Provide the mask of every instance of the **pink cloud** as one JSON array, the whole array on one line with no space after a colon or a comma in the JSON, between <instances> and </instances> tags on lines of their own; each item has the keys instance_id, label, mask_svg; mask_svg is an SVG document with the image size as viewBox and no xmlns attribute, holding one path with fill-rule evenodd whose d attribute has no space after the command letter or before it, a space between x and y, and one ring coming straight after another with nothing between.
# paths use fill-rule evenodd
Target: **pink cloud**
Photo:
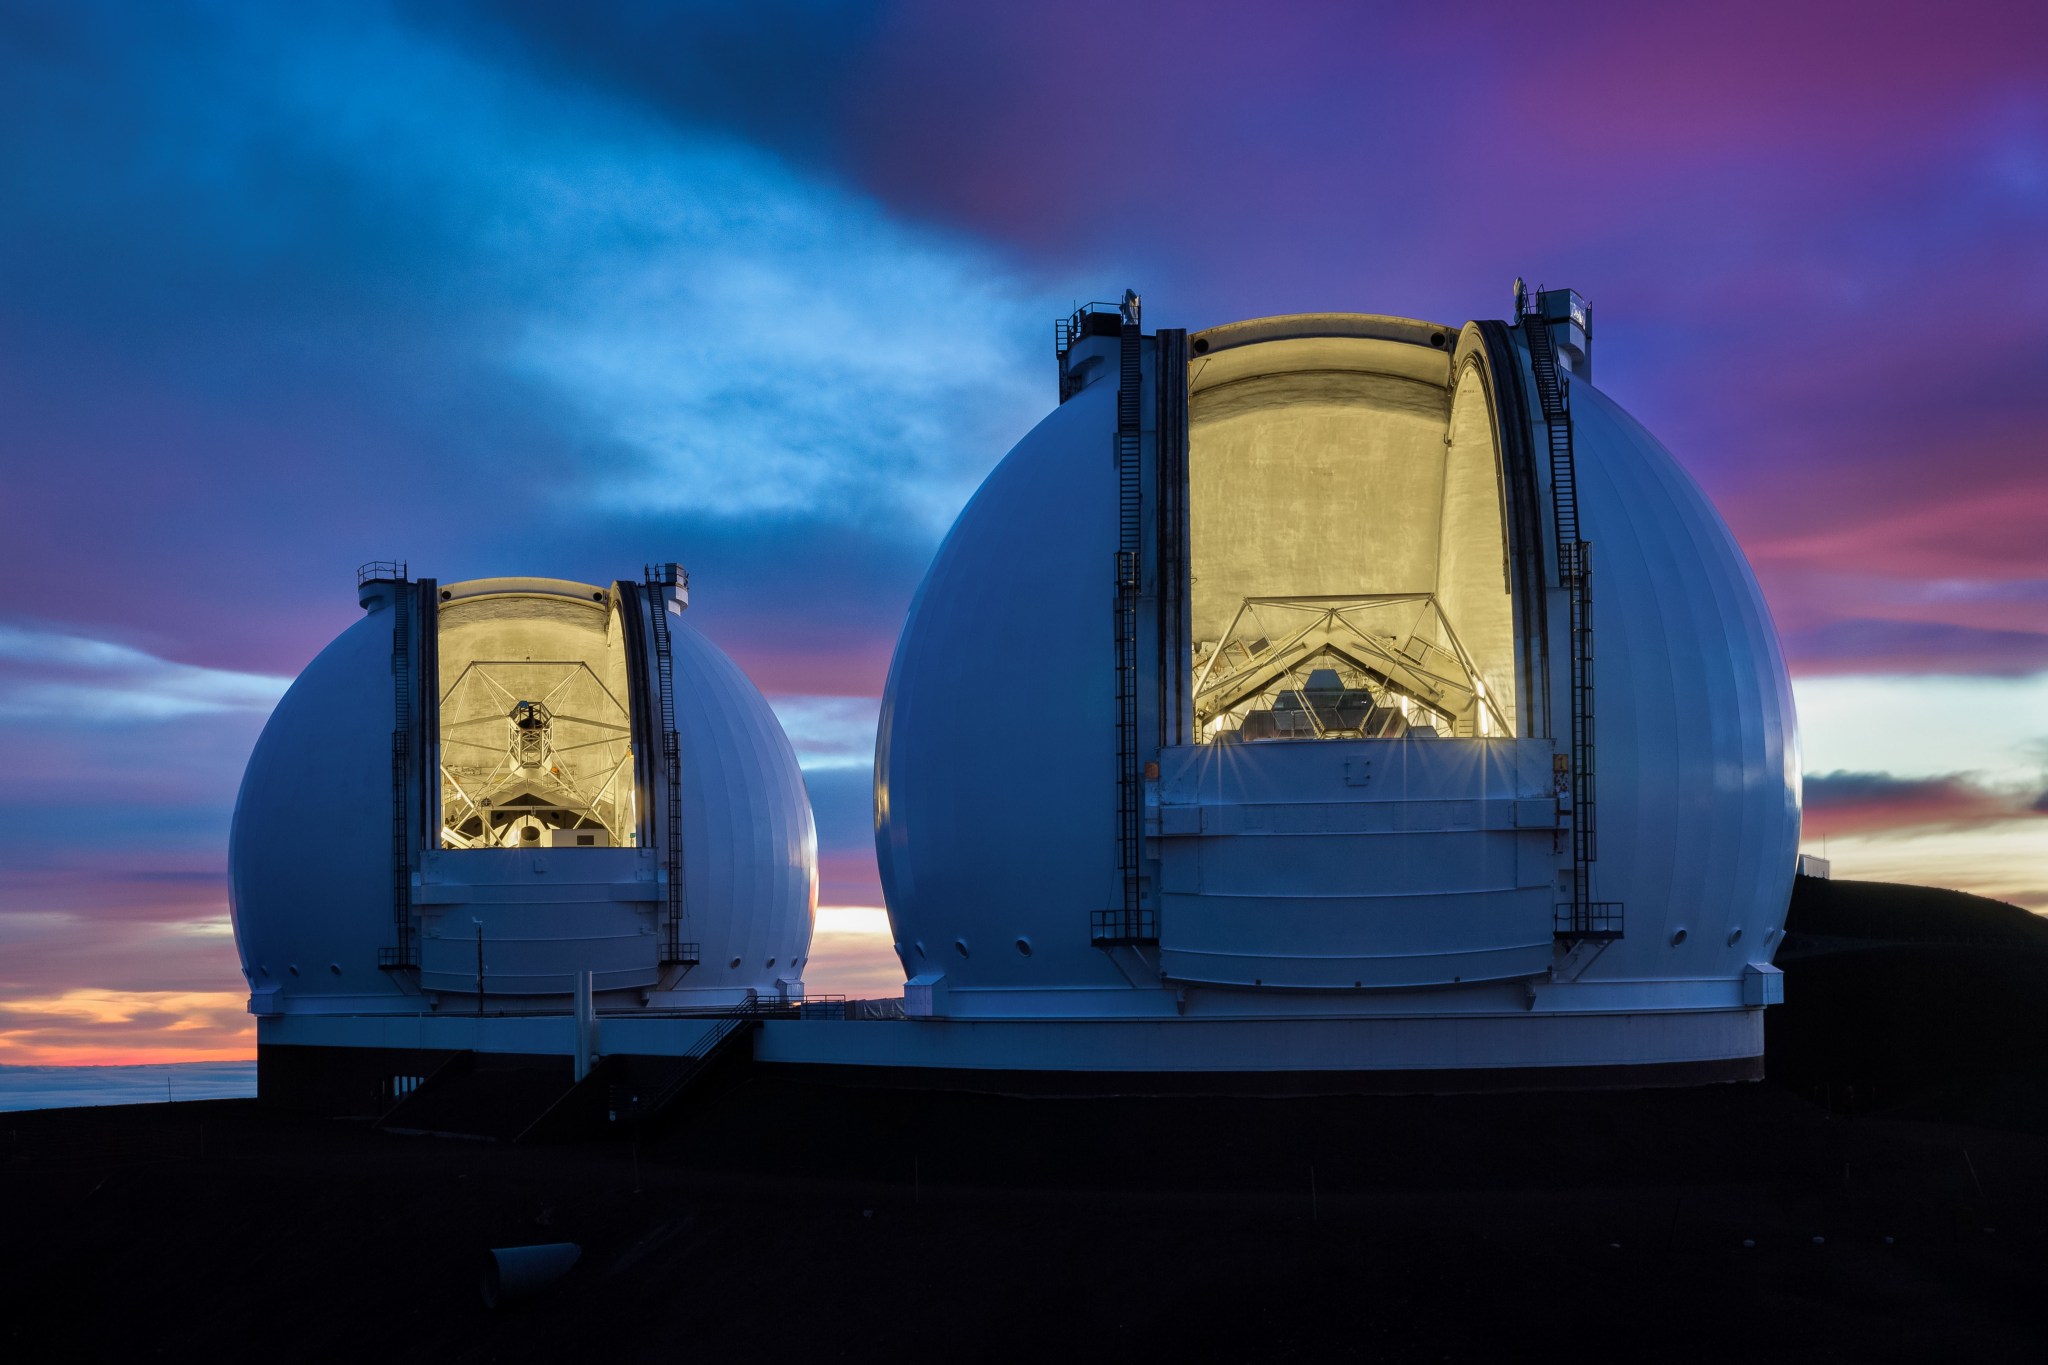
<instances>
[{"instance_id":1,"label":"pink cloud","mask_svg":"<svg viewBox=\"0 0 2048 1365\"><path fill-rule=\"evenodd\" d=\"M722 629L716 634L719 642L761 690L771 695L879 697L884 685L895 641L891 632L849 633L837 639L792 641L763 633Z\"/></svg>"},{"instance_id":2,"label":"pink cloud","mask_svg":"<svg viewBox=\"0 0 2048 1365\"><path fill-rule=\"evenodd\" d=\"M821 902L827 904L880 906L884 903L872 845L864 848L820 851Z\"/></svg>"},{"instance_id":3,"label":"pink cloud","mask_svg":"<svg viewBox=\"0 0 2048 1365\"><path fill-rule=\"evenodd\" d=\"M1837 772L1809 775L1805 782L1804 838L1859 836L1886 831L1975 828L2002 821L2031 819L2048 813L2048 793L2005 791L1984 787L1964 773L1925 778L1898 778L1886 773Z\"/></svg>"}]
</instances>

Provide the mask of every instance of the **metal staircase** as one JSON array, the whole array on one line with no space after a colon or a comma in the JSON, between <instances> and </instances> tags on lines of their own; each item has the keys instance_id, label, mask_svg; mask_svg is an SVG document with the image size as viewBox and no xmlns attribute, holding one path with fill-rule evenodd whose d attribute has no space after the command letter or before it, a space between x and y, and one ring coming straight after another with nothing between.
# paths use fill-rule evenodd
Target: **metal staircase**
<instances>
[{"instance_id":1,"label":"metal staircase","mask_svg":"<svg viewBox=\"0 0 2048 1365\"><path fill-rule=\"evenodd\" d=\"M554 1109L574 1083L567 1058L489 1054L466 1051L454 1054L378 1120L377 1129L399 1135L456 1138L507 1143L520 1141L540 1120Z\"/></svg>"},{"instance_id":2,"label":"metal staircase","mask_svg":"<svg viewBox=\"0 0 2048 1365\"><path fill-rule=\"evenodd\" d=\"M1568 941L1617 939L1622 936L1622 904L1591 899L1592 864L1597 860L1594 664L1590 546L1580 535L1569 383L1560 369L1547 320L1537 311L1521 317L1547 435L1559 585L1566 590L1569 606L1570 668L1570 831L1574 872L1570 899L1557 905L1554 925L1557 936Z\"/></svg>"},{"instance_id":3,"label":"metal staircase","mask_svg":"<svg viewBox=\"0 0 2048 1365\"><path fill-rule=\"evenodd\" d=\"M647 1124L659 1120L689 1093L726 1064L750 1056L749 1039L765 1019L799 1017L799 1004L756 998L700 1018L710 1026L686 1054L673 1058L607 1058L610 1075L594 1071L587 1081L603 1084L607 1098L607 1121L612 1124Z\"/></svg>"},{"instance_id":4,"label":"metal staircase","mask_svg":"<svg viewBox=\"0 0 2048 1365\"><path fill-rule=\"evenodd\" d=\"M1120 366L1115 443L1119 502L1119 542L1114 561L1114 606L1115 728L1118 764L1117 845L1121 890L1121 906L1092 914L1091 939L1097 946L1157 942L1152 912L1143 903L1141 883L1143 794L1138 741L1137 610L1142 588L1142 334L1138 295L1127 290L1121 305Z\"/></svg>"},{"instance_id":5,"label":"metal staircase","mask_svg":"<svg viewBox=\"0 0 2048 1365\"><path fill-rule=\"evenodd\" d=\"M644 571L656 668L658 717L661 728L665 789L664 813L665 835L663 850L666 890L661 929L661 965L695 967L701 959L701 945L685 940L685 910L681 804L681 759L679 734L676 727L674 664L666 601L662 589L674 585L682 569L674 563L647 566Z\"/></svg>"}]
</instances>

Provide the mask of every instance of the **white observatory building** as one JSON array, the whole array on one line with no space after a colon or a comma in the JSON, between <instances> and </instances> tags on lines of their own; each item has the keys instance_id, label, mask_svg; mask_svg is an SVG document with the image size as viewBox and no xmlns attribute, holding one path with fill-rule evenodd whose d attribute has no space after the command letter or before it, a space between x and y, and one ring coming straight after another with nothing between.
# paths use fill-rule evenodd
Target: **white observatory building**
<instances>
[{"instance_id":1,"label":"white observatory building","mask_svg":"<svg viewBox=\"0 0 2048 1365\"><path fill-rule=\"evenodd\" d=\"M1369 314L1270 317L1195 333L1142 330L1138 300L1083 308L1059 329L1059 405L1006 456L958 518L909 610L882 707L875 771L876 844L911 1022L888 1028L769 1023L756 1048L761 1060L972 1072L1224 1073L1372 1088L1684 1083L1761 1075L1764 1007L1782 997L1773 957L1794 879L1801 795L1792 699L1779 643L1754 575L1717 511L1665 448L1594 383L1591 312L1575 292L1546 291L1508 320L1445 325Z\"/></svg>"},{"instance_id":2,"label":"white observatory building","mask_svg":"<svg viewBox=\"0 0 2048 1365\"><path fill-rule=\"evenodd\" d=\"M659 1054L671 1048L648 1030L659 1017L799 998L815 908L817 837L795 754L763 696L725 654L684 620L689 578L673 563L607 586L525 577L442 584L378 563L358 575L363 616L310 663L278 704L250 758L233 818L230 852L232 920L258 1026L260 1088L267 1094L352 1086L365 1075L400 1088L435 1056L454 1051L571 1056L588 1063L597 1012L606 1013L606 1044Z\"/></svg>"}]
</instances>

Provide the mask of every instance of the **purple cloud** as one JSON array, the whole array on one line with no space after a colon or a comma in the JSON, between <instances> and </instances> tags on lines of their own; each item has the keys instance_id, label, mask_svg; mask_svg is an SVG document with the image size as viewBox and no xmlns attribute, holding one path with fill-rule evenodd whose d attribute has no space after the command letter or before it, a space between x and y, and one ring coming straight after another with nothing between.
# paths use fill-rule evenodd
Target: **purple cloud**
<instances>
[{"instance_id":1,"label":"purple cloud","mask_svg":"<svg viewBox=\"0 0 2048 1365\"><path fill-rule=\"evenodd\" d=\"M1868 835L1884 831L1936 828L1978 828L1992 823L2048 813L2048 792L2037 794L1990 788L1962 773L1923 778L1902 778L1889 773L1839 771L1809 775L1805 781L1805 837Z\"/></svg>"}]
</instances>

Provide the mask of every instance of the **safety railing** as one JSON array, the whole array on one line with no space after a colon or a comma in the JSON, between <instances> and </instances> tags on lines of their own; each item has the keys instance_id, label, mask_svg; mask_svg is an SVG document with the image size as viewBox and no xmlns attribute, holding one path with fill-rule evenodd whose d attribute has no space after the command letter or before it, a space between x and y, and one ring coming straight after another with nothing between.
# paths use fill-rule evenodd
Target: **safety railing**
<instances>
[{"instance_id":1,"label":"safety railing","mask_svg":"<svg viewBox=\"0 0 2048 1365\"><path fill-rule=\"evenodd\" d=\"M359 588L375 581L402 582L407 580L409 567L406 561L377 560L359 565L357 572L357 584Z\"/></svg>"}]
</instances>

